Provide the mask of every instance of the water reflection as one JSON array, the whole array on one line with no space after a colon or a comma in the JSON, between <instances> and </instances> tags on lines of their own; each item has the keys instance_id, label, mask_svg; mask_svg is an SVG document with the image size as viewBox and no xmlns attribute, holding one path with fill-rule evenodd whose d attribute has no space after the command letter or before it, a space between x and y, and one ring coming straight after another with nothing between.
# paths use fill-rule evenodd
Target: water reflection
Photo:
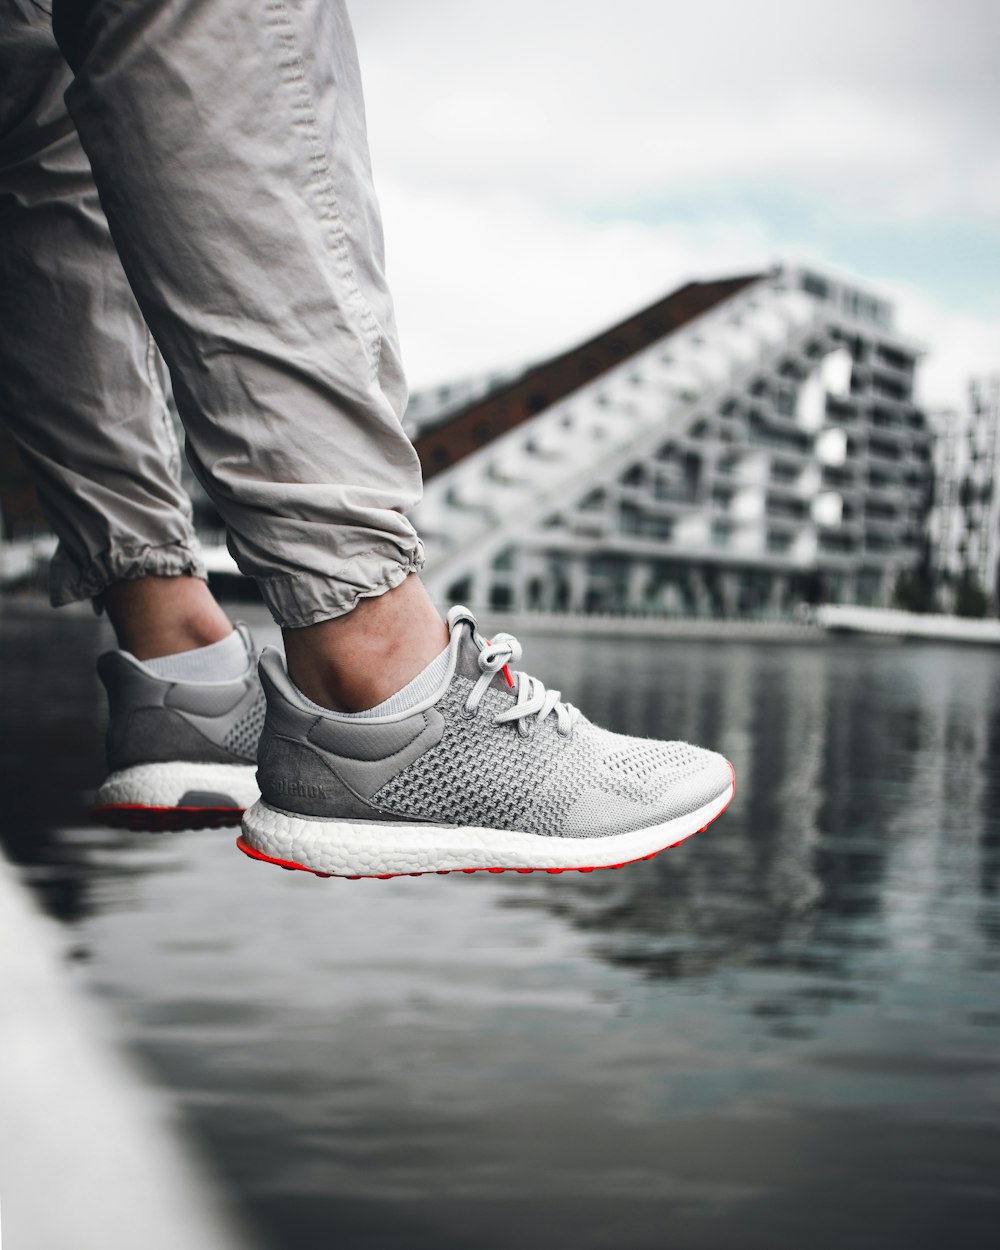
<instances>
[{"instance_id":1,"label":"water reflection","mask_svg":"<svg viewBox=\"0 0 1000 1250\"><path fill-rule=\"evenodd\" d=\"M74 850L74 838L66 832L81 823L85 809L83 797L102 780L103 756L104 696L92 664L95 655L111 644L107 624L89 613L56 613L14 602L4 604L0 627L4 660L0 674L0 764L4 786L3 845L9 857L26 868L47 910L63 920L79 919L85 912L88 885L85 853Z\"/></svg>"},{"instance_id":2,"label":"water reflection","mask_svg":"<svg viewBox=\"0 0 1000 1250\"><path fill-rule=\"evenodd\" d=\"M521 900L527 907L542 906L594 936L592 950L602 958L654 978L702 978L741 968L784 969L817 978L809 989L790 983L753 1010L804 1030L818 1003L879 999L900 1005L899 986L940 980L945 997L950 952L974 953L969 920L975 915L980 940L997 944L997 911L983 896L996 890L998 819L996 770L999 681L991 653L932 647L918 649L854 643L823 647L763 648L688 644L674 663L662 648L624 648L588 676L571 673L572 695L616 728L658 736L672 734L720 746L735 762L739 781L736 801L724 820L706 835L639 868L609 878L548 882L543 897ZM622 694L630 689L647 693L633 706ZM666 695L655 698L656 664Z\"/></svg>"}]
</instances>

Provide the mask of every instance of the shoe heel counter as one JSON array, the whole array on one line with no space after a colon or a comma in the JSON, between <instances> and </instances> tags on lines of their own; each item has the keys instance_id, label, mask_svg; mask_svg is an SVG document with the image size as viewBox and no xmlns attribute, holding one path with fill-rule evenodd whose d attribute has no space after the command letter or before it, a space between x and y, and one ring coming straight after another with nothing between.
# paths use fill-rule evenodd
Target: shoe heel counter
<instances>
[{"instance_id":1,"label":"shoe heel counter","mask_svg":"<svg viewBox=\"0 0 1000 1250\"><path fill-rule=\"evenodd\" d=\"M109 770L115 771L138 764L183 761L202 763L250 763L208 739L175 710L162 707L139 707L115 717L109 724L107 744Z\"/></svg>"},{"instance_id":2,"label":"shoe heel counter","mask_svg":"<svg viewBox=\"0 0 1000 1250\"><path fill-rule=\"evenodd\" d=\"M320 717L296 702L294 689L285 671L283 659L272 649L264 649L259 665L259 674L266 700L266 712L258 748L258 783L263 800L273 807L301 815L341 819L375 819L381 814L346 783L322 749L307 739Z\"/></svg>"},{"instance_id":3,"label":"shoe heel counter","mask_svg":"<svg viewBox=\"0 0 1000 1250\"><path fill-rule=\"evenodd\" d=\"M134 737L133 714L143 708L162 708L162 692L145 680L143 675L119 652L107 652L97 659L97 673L105 689L108 701L108 721L105 739L106 753L109 770L117 770L144 761L138 753L138 744ZM139 718L138 737L145 741L150 735L142 726L143 718Z\"/></svg>"},{"instance_id":4,"label":"shoe heel counter","mask_svg":"<svg viewBox=\"0 0 1000 1250\"><path fill-rule=\"evenodd\" d=\"M262 799L273 807L301 815L332 818L373 817L374 811L348 788L339 776L313 747L304 742L278 734L265 722L258 749L257 780Z\"/></svg>"},{"instance_id":5,"label":"shoe heel counter","mask_svg":"<svg viewBox=\"0 0 1000 1250\"><path fill-rule=\"evenodd\" d=\"M256 739L261 721L260 690L253 676L220 687L162 681L150 677L120 653L111 652L99 658L97 672L108 694L109 716L106 738L107 765L112 772L138 764L177 761L231 764L252 764L255 760Z\"/></svg>"}]
</instances>

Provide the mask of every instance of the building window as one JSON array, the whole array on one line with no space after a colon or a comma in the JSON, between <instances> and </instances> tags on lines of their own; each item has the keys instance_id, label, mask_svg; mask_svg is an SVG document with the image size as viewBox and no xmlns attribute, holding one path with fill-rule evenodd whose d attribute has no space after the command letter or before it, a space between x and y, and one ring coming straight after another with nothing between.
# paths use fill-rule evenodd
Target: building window
<instances>
[{"instance_id":1,"label":"building window","mask_svg":"<svg viewBox=\"0 0 1000 1250\"><path fill-rule=\"evenodd\" d=\"M641 512L632 504L623 504L619 510L619 526L622 533L636 535L640 532Z\"/></svg>"},{"instance_id":2,"label":"building window","mask_svg":"<svg viewBox=\"0 0 1000 1250\"><path fill-rule=\"evenodd\" d=\"M729 546L731 537L731 526L727 521L721 520L716 520L712 522L711 537L711 541L713 546L725 548Z\"/></svg>"},{"instance_id":3,"label":"building window","mask_svg":"<svg viewBox=\"0 0 1000 1250\"><path fill-rule=\"evenodd\" d=\"M805 501L775 497L767 499L766 508L766 515L781 518L798 519L804 519L806 512L806 506Z\"/></svg>"},{"instance_id":4,"label":"building window","mask_svg":"<svg viewBox=\"0 0 1000 1250\"><path fill-rule=\"evenodd\" d=\"M490 607L495 610L502 610L512 608L513 596L510 586L502 584L495 584L491 587L490 596Z\"/></svg>"},{"instance_id":5,"label":"building window","mask_svg":"<svg viewBox=\"0 0 1000 1250\"><path fill-rule=\"evenodd\" d=\"M830 298L830 290L828 282L824 279L817 275L809 272L804 272L802 279L802 289L807 293L817 298L824 300Z\"/></svg>"},{"instance_id":6,"label":"building window","mask_svg":"<svg viewBox=\"0 0 1000 1250\"><path fill-rule=\"evenodd\" d=\"M668 541L673 535L673 522L671 518L655 514L646 513L632 504L623 504L619 511L619 529L622 534L662 541Z\"/></svg>"},{"instance_id":7,"label":"building window","mask_svg":"<svg viewBox=\"0 0 1000 1250\"><path fill-rule=\"evenodd\" d=\"M876 355L879 362L895 370L906 371L910 368L912 361L901 352L884 344L880 344L877 349Z\"/></svg>"},{"instance_id":8,"label":"building window","mask_svg":"<svg viewBox=\"0 0 1000 1250\"><path fill-rule=\"evenodd\" d=\"M819 534L819 547L821 551L838 554L846 554L855 550L855 539L850 535L834 531L825 530Z\"/></svg>"},{"instance_id":9,"label":"building window","mask_svg":"<svg viewBox=\"0 0 1000 1250\"><path fill-rule=\"evenodd\" d=\"M894 443L890 443L880 439L870 438L869 443L869 450L871 454L885 459L896 460L900 459L901 454L900 450Z\"/></svg>"}]
</instances>

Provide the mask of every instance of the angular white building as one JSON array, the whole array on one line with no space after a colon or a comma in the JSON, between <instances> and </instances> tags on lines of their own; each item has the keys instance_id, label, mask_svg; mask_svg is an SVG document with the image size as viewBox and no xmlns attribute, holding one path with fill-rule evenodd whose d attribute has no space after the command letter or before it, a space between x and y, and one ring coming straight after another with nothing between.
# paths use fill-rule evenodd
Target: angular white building
<instances>
[{"instance_id":1,"label":"angular white building","mask_svg":"<svg viewBox=\"0 0 1000 1250\"><path fill-rule=\"evenodd\" d=\"M926 415L914 402L914 374L921 350L893 329L893 309L884 300L811 269L787 268L772 273L689 285L573 350L518 374L467 384L457 393L418 395L408 412L426 476L425 498L413 515L428 549L427 582L439 598L502 609L651 614L765 615L786 613L805 600L887 605L899 574L922 561L931 488L932 440Z\"/></svg>"}]
</instances>

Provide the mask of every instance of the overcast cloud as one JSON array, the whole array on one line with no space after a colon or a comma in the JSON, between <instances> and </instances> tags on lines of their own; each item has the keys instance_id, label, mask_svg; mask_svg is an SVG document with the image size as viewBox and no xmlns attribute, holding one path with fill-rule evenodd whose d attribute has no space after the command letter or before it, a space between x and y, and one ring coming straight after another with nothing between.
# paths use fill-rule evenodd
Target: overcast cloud
<instances>
[{"instance_id":1,"label":"overcast cloud","mask_svg":"<svg viewBox=\"0 0 1000 1250\"><path fill-rule=\"evenodd\" d=\"M667 292L681 280L755 270L781 258L812 258L865 280L898 301L900 326L934 348L925 373L925 396L932 402L960 401L968 372L1000 368L1000 85L1000 5L991 0L870 0L866 3L663 3L465 0L356 0L352 7L366 88L372 153L386 224L389 274L397 302L406 361L414 386L546 355Z\"/></svg>"}]
</instances>

